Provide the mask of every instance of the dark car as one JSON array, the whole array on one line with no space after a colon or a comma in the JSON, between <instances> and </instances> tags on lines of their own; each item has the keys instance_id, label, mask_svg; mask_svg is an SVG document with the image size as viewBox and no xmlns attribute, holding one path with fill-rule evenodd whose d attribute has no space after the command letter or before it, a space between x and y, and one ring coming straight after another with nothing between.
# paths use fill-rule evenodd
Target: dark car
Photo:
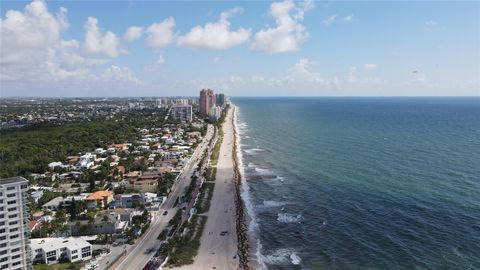
<instances>
[{"instance_id":1,"label":"dark car","mask_svg":"<svg viewBox=\"0 0 480 270\"><path fill-rule=\"evenodd\" d=\"M155 251L155 248L153 247L151 247L147 249L145 253L147 254L151 253Z\"/></svg>"},{"instance_id":2,"label":"dark car","mask_svg":"<svg viewBox=\"0 0 480 270\"><path fill-rule=\"evenodd\" d=\"M168 213L168 211L164 211L163 215L167 215Z\"/></svg>"}]
</instances>

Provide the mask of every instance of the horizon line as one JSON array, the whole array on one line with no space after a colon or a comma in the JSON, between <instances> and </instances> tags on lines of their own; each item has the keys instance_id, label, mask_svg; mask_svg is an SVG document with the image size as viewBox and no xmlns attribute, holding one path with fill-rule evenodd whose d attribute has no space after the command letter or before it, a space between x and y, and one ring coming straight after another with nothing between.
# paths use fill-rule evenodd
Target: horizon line
<instances>
[{"instance_id":1,"label":"horizon line","mask_svg":"<svg viewBox=\"0 0 480 270\"><path fill-rule=\"evenodd\" d=\"M226 95L227 97L232 98L313 98L377 98L480 98L480 93L478 96L462 95L443 95L441 96L423 95L403 96L399 95L385 95L373 96L375 95L367 96L316 96L312 95L292 96L230 96ZM5 99L27 99L31 98L52 99L93 99L91 98L100 99L98 98L107 99L111 98L115 99L154 98L195 98L199 96L12 96L4 97L0 96L0 100Z\"/></svg>"}]
</instances>

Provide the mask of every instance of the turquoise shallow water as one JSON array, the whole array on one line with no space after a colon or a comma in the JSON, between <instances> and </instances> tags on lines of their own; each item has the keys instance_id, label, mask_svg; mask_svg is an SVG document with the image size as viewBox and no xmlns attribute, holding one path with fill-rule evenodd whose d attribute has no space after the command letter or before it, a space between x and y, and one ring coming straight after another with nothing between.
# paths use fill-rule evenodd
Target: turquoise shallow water
<instances>
[{"instance_id":1,"label":"turquoise shallow water","mask_svg":"<svg viewBox=\"0 0 480 270\"><path fill-rule=\"evenodd\" d=\"M259 239L261 246L259 259L267 269L480 269L480 98L232 98L238 109L238 119L244 175L250 189L249 194L257 225L253 233Z\"/></svg>"}]
</instances>

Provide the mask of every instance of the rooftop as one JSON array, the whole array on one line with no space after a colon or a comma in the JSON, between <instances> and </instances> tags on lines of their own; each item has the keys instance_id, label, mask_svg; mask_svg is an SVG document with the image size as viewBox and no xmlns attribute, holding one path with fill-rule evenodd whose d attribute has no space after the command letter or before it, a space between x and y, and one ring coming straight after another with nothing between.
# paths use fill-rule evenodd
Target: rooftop
<instances>
[{"instance_id":1,"label":"rooftop","mask_svg":"<svg viewBox=\"0 0 480 270\"><path fill-rule=\"evenodd\" d=\"M87 197L87 200L101 200L105 198L105 197L112 196L113 194L113 192L109 191L98 191L93 193Z\"/></svg>"},{"instance_id":2,"label":"rooftop","mask_svg":"<svg viewBox=\"0 0 480 270\"><path fill-rule=\"evenodd\" d=\"M6 184L17 183L27 182L28 184L28 180L22 177L9 177L11 178L6 178L0 179L0 185Z\"/></svg>"},{"instance_id":3,"label":"rooftop","mask_svg":"<svg viewBox=\"0 0 480 270\"><path fill-rule=\"evenodd\" d=\"M69 237L67 238L45 238L31 239L31 244L32 250L34 250L42 248L47 252L52 250L56 250L62 247L67 247L70 249L76 249L88 246L91 246L88 242L80 238Z\"/></svg>"},{"instance_id":4,"label":"rooftop","mask_svg":"<svg viewBox=\"0 0 480 270\"><path fill-rule=\"evenodd\" d=\"M62 201L63 203L63 197L61 196L57 196L59 197L56 197L43 205L43 207L54 206L58 206Z\"/></svg>"}]
</instances>

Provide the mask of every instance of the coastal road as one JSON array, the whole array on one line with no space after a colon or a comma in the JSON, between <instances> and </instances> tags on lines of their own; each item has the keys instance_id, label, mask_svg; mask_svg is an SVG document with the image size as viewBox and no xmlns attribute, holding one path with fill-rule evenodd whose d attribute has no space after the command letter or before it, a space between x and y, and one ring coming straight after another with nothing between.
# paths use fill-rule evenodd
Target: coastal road
<instances>
[{"instance_id":1,"label":"coastal road","mask_svg":"<svg viewBox=\"0 0 480 270\"><path fill-rule=\"evenodd\" d=\"M108 269L125 270L139 270L143 268L153 256L155 252L147 253L146 251L153 248L155 251L159 248L161 243L157 238L160 233L168 226L168 221L172 219L179 206L173 207L177 198L183 195L184 190L190 183L191 177L198 164L201 159L203 154L209 146L209 142L214 134L214 128L209 123L206 135L204 137L203 141L199 144L180 174L174 188L170 193L166 201L161 206L159 211L152 211L152 221L149 228L140 239L137 240L135 244L126 249L126 254L122 257L113 265ZM164 211L168 211L168 215L163 215Z\"/></svg>"},{"instance_id":2,"label":"coastal road","mask_svg":"<svg viewBox=\"0 0 480 270\"><path fill-rule=\"evenodd\" d=\"M235 194L234 175L233 153L234 137L234 130L232 122L233 118L233 109L230 109L223 125L224 137L220 149L219 158L217 164L217 169L215 185L209 211L205 214L208 218L200 240L201 243L193 264L173 269L179 270L218 269L226 270L230 269L235 270L239 269L239 260L237 255L238 245L236 233L236 226L235 203L234 198Z\"/></svg>"}]
</instances>

